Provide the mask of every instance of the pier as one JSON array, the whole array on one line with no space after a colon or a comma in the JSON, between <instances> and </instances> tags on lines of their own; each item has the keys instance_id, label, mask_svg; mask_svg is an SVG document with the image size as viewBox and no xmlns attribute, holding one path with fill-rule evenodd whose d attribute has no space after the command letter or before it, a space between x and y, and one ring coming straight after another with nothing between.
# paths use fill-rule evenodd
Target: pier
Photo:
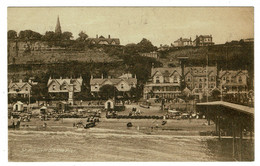
<instances>
[{"instance_id":1,"label":"pier","mask_svg":"<svg viewBox=\"0 0 260 166\"><path fill-rule=\"evenodd\" d=\"M213 101L215 102L211 102L197 103L196 105L197 111L201 114L205 115L206 118L209 126L212 120L215 124L216 128L216 133L220 141L222 135L231 136L233 140L232 143L233 151L232 149L234 159L238 159L240 162L242 159L243 151L243 147L242 145L244 133L249 133L249 140L250 138L252 144L254 143L253 139L254 131L254 108L252 107L241 105L223 101Z\"/></svg>"}]
</instances>

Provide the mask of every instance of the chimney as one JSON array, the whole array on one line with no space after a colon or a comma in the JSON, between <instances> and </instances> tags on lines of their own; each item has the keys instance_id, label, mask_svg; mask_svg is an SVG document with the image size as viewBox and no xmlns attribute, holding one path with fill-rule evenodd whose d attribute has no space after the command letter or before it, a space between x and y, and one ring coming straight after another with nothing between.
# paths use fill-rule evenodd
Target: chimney
<instances>
[{"instance_id":1,"label":"chimney","mask_svg":"<svg viewBox=\"0 0 260 166\"><path fill-rule=\"evenodd\" d=\"M103 79L104 78L102 73L101 78Z\"/></svg>"},{"instance_id":2,"label":"chimney","mask_svg":"<svg viewBox=\"0 0 260 166\"><path fill-rule=\"evenodd\" d=\"M97 33L96 38L98 38L98 34Z\"/></svg>"},{"instance_id":3,"label":"chimney","mask_svg":"<svg viewBox=\"0 0 260 166\"><path fill-rule=\"evenodd\" d=\"M93 79L93 75L91 75L91 79Z\"/></svg>"},{"instance_id":4,"label":"chimney","mask_svg":"<svg viewBox=\"0 0 260 166\"><path fill-rule=\"evenodd\" d=\"M108 76L109 79L111 79L111 76Z\"/></svg>"},{"instance_id":5,"label":"chimney","mask_svg":"<svg viewBox=\"0 0 260 166\"><path fill-rule=\"evenodd\" d=\"M109 40L110 39L110 35L108 35Z\"/></svg>"},{"instance_id":6,"label":"chimney","mask_svg":"<svg viewBox=\"0 0 260 166\"><path fill-rule=\"evenodd\" d=\"M22 83L23 82L22 79L19 79L19 83Z\"/></svg>"},{"instance_id":7,"label":"chimney","mask_svg":"<svg viewBox=\"0 0 260 166\"><path fill-rule=\"evenodd\" d=\"M60 78L61 79L62 79L61 75Z\"/></svg>"},{"instance_id":8,"label":"chimney","mask_svg":"<svg viewBox=\"0 0 260 166\"><path fill-rule=\"evenodd\" d=\"M135 73L135 80L137 78Z\"/></svg>"}]
</instances>

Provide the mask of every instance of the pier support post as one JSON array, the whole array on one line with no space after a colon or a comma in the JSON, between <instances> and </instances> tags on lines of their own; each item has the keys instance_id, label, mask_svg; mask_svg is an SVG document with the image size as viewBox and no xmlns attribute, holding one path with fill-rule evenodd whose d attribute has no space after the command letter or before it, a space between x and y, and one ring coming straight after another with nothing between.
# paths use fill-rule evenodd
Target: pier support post
<instances>
[{"instance_id":1,"label":"pier support post","mask_svg":"<svg viewBox=\"0 0 260 166\"><path fill-rule=\"evenodd\" d=\"M215 131L217 135L218 129L217 116L216 114L215 119Z\"/></svg>"},{"instance_id":2,"label":"pier support post","mask_svg":"<svg viewBox=\"0 0 260 166\"><path fill-rule=\"evenodd\" d=\"M243 132L242 124L240 122L239 129L240 138L239 141L239 160L242 161L242 145L243 135L242 131Z\"/></svg>"},{"instance_id":3,"label":"pier support post","mask_svg":"<svg viewBox=\"0 0 260 166\"><path fill-rule=\"evenodd\" d=\"M236 154L235 143L236 135L235 131L236 131L235 127L234 120L232 122L232 133L233 137L232 142L232 147L233 157L234 159Z\"/></svg>"},{"instance_id":4,"label":"pier support post","mask_svg":"<svg viewBox=\"0 0 260 166\"><path fill-rule=\"evenodd\" d=\"M220 117L219 115L217 119L218 127L218 139L221 140L221 136L220 123Z\"/></svg>"}]
</instances>

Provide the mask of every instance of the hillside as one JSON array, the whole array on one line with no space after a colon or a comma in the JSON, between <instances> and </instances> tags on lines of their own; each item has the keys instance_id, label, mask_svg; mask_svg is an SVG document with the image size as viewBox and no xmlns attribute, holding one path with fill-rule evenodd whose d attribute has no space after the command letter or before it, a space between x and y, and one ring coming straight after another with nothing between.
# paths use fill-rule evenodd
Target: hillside
<instances>
[{"instance_id":1,"label":"hillside","mask_svg":"<svg viewBox=\"0 0 260 166\"><path fill-rule=\"evenodd\" d=\"M104 50L100 49L86 49L88 50L80 51L61 50L47 51L35 51L27 52L19 51L17 55L16 56L14 52L10 54L9 55L8 60L8 64L40 64L55 63L59 63L71 61L86 62L108 62L117 61L120 59L116 57L112 57L105 53Z\"/></svg>"},{"instance_id":2,"label":"hillside","mask_svg":"<svg viewBox=\"0 0 260 166\"><path fill-rule=\"evenodd\" d=\"M188 57L188 60L186 65L193 66L202 65L206 65L207 63L207 58L208 60L208 64L211 65L218 65L218 69L236 70L243 69L247 69L249 72L251 76L253 76L254 70L254 44L252 43L244 43L242 44L230 45L226 44L220 45L216 45L205 47L195 47L181 48L164 52L162 52L160 62L164 64L165 66L170 65L176 65L178 61L178 57Z\"/></svg>"},{"instance_id":3,"label":"hillside","mask_svg":"<svg viewBox=\"0 0 260 166\"><path fill-rule=\"evenodd\" d=\"M33 51L27 52L20 49L16 52L13 45L9 44L9 54L8 79L24 78L25 80L32 76L38 78L40 82L46 82L49 76L58 77L62 76L63 77L78 76L83 75L81 76L86 79L87 84L91 74L99 78L103 74L106 76L111 76L116 77L124 73L129 72L136 75L140 83L144 83L149 79L152 63L156 66L154 67L163 66L176 66L180 65L178 57L188 57L188 60L185 65L188 66L199 66L207 64L207 57L209 65L217 65L219 70L224 69L232 70L247 69L249 72L249 79L253 81L254 75L254 47L253 43L241 43L243 44L229 45L217 45L206 47L194 47L174 48L168 51L160 52L160 58L157 59L142 57L135 53L124 52L121 50L127 50L126 46L121 46L120 48L101 46L84 49L84 51L59 50L45 51Z\"/></svg>"}]
</instances>

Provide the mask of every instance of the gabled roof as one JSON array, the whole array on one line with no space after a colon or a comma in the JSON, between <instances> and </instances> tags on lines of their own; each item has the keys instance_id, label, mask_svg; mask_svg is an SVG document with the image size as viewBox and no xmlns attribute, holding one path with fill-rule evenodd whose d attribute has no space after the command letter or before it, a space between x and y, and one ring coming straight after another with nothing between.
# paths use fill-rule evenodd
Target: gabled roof
<instances>
[{"instance_id":1,"label":"gabled roof","mask_svg":"<svg viewBox=\"0 0 260 166\"><path fill-rule=\"evenodd\" d=\"M236 76L242 73L243 74L247 76L248 78L248 71L246 70L221 70L219 73L220 78L221 78L226 75L227 75L227 74L232 76Z\"/></svg>"},{"instance_id":2,"label":"gabled roof","mask_svg":"<svg viewBox=\"0 0 260 166\"><path fill-rule=\"evenodd\" d=\"M122 75L118 78L125 78L123 79L132 78L133 77L131 73L127 73Z\"/></svg>"},{"instance_id":3,"label":"gabled roof","mask_svg":"<svg viewBox=\"0 0 260 166\"><path fill-rule=\"evenodd\" d=\"M186 42L192 42L192 40L188 38L180 38L177 40L173 42L181 42L179 41Z\"/></svg>"},{"instance_id":4,"label":"gabled roof","mask_svg":"<svg viewBox=\"0 0 260 166\"><path fill-rule=\"evenodd\" d=\"M151 75L151 77L155 77L153 76L158 72L162 74L164 76L170 76L175 72L177 72L180 76L181 74L181 68L179 67L170 68L166 67L163 67L159 68L152 68Z\"/></svg>"},{"instance_id":5,"label":"gabled roof","mask_svg":"<svg viewBox=\"0 0 260 166\"><path fill-rule=\"evenodd\" d=\"M108 42L108 44L112 44L112 42L116 42L114 43L118 45L120 44L120 42L119 38L106 38L102 37L104 38L89 38L88 40L91 44L93 40L95 43L95 44L99 44L99 42L104 41Z\"/></svg>"},{"instance_id":6,"label":"gabled roof","mask_svg":"<svg viewBox=\"0 0 260 166\"><path fill-rule=\"evenodd\" d=\"M14 104L18 104L21 105L24 104L20 101L18 101Z\"/></svg>"},{"instance_id":7,"label":"gabled roof","mask_svg":"<svg viewBox=\"0 0 260 166\"><path fill-rule=\"evenodd\" d=\"M18 86L16 87L21 88L25 86L25 85L29 85L31 88L32 85L30 83L26 82L13 82L9 83L9 84L8 88L13 88L11 87Z\"/></svg>"},{"instance_id":8,"label":"gabled roof","mask_svg":"<svg viewBox=\"0 0 260 166\"><path fill-rule=\"evenodd\" d=\"M78 85L79 83L81 87L83 80L80 76L80 78L74 78L76 79L72 78L68 78L62 79L63 78L57 79L55 79L49 78L47 85L49 87L52 82L55 82L59 84L60 85L64 84L62 83L73 84L74 82L78 82Z\"/></svg>"},{"instance_id":9,"label":"gabled roof","mask_svg":"<svg viewBox=\"0 0 260 166\"><path fill-rule=\"evenodd\" d=\"M208 68L204 67L185 67L184 70L184 75L188 75L186 74L191 73L192 76L206 76L208 73L208 75L212 74L216 76L217 74L217 67L215 66L208 66ZM206 70L207 68L208 70L208 71Z\"/></svg>"},{"instance_id":10,"label":"gabled roof","mask_svg":"<svg viewBox=\"0 0 260 166\"><path fill-rule=\"evenodd\" d=\"M106 81L110 81L113 85L117 85L122 81L124 81L129 84L137 84L137 79L135 78L127 78L129 79L125 78L103 78L105 79L99 78L95 78L90 80L90 85L93 85L98 84L102 86Z\"/></svg>"}]
</instances>

